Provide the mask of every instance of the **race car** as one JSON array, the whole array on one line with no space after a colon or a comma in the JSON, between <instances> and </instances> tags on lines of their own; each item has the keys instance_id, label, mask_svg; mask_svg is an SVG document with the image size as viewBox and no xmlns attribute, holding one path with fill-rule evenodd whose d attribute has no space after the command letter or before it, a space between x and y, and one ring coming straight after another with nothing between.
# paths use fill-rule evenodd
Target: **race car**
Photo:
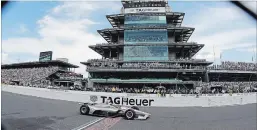
<instances>
[{"instance_id":1,"label":"race car","mask_svg":"<svg viewBox=\"0 0 257 130\"><path fill-rule=\"evenodd\" d=\"M127 106L115 105L109 104L87 103L79 103L82 104L80 108L80 113L83 115L91 115L105 117L123 117L128 120L141 119L143 120L149 118L151 114L138 110L140 109L136 106Z\"/></svg>"}]
</instances>

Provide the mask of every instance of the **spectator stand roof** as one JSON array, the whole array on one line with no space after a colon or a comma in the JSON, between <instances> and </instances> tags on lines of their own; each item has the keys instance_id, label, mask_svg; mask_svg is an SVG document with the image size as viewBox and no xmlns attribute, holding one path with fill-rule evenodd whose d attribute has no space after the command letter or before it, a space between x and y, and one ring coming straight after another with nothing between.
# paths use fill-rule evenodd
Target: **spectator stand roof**
<instances>
[{"instance_id":1,"label":"spectator stand roof","mask_svg":"<svg viewBox=\"0 0 257 130\"><path fill-rule=\"evenodd\" d=\"M104 44L90 45L89 48L90 48L96 52L103 56L108 53L116 54L119 50L123 50L123 47L126 46L168 46L168 47L171 52L176 52L180 54L178 55L182 55L183 52L186 56L192 57L200 50L204 47L204 44L198 44L194 42L174 42L172 43L167 43L169 44L163 43L155 43L151 44L147 43L129 44Z\"/></svg>"},{"instance_id":2,"label":"spectator stand roof","mask_svg":"<svg viewBox=\"0 0 257 130\"><path fill-rule=\"evenodd\" d=\"M180 41L187 42L190 37L192 34L194 30L194 28L188 27L175 27L172 25L167 27L169 37L170 36L176 36L176 40ZM97 31L108 43L113 42L111 41L112 37L118 37L118 35L124 35L124 28L105 28L107 29L97 30ZM149 28L142 28L140 29L137 30L152 30L154 29ZM162 29L161 28L157 28L155 29L154 30L158 29ZM131 29L136 30L135 28L131 28ZM130 29L125 29L128 30Z\"/></svg>"},{"instance_id":3,"label":"spectator stand roof","mask_svg":"<svg viewBox=\"0 0 257 130\"><path fill-rule=\"evenodd\" d=\"M63 61L56 60L53 60L49 61L45 61L41 62L43 61L39 62L40 61L28 62L17 63L9 64L5 64L1 65L1 68L4 69L19 68L27 68L40 67L55 66L63 67L72 68L78 68L79 66L68 63Z\"/></svg>"},{"instance_id":4,"label":"spectator stand roof","mask_svg":"<svg viewBox=\"0 0 257 130\"><path fill-rule=\"evenodd\" d=\"M185 13L177 12L168 12L164 13L147 13L144 15L152 15L150 14L159 15L166 15L167 23L177 27L181 26L182 23L184 18ZM114 14L110 15L106 15L106 17L112 26L114 28L118 28L121 26L119 25L124 25L124 14ZM141 13L133 13L133 15L139 15L143 13ZM130 15L128 14L127 14L125 15Z\"/></svg>"}]
</instances>

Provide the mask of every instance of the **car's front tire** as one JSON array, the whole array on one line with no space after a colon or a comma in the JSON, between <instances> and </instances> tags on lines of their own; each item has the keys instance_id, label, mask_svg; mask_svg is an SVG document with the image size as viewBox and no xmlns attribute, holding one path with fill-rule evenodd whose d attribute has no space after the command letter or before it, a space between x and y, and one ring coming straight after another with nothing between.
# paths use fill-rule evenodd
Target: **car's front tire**
<instances>
[{"instance_id":1,"label":"car's front tire","mask_svg":"<svg viewBox=\"0 0 257 130\"><path fill-rule=\"evenodd\" d=\"M90 109L89 108L87 105L82 105L80 108L80 113L83 115L88 115Z\"/></svg>"},{"instance_id":2,"label":"car's front tire","mask_svg":"<svg viewBox=\"0 0 257 130\"><path fill-rule=\"evenodd\" d=\"M136 114L134 111L135 110L129 109L125 112L125 116L124 114L125 118L125 119L129 120L133 120L135 118Z\"/></svg>"}]
</instances>

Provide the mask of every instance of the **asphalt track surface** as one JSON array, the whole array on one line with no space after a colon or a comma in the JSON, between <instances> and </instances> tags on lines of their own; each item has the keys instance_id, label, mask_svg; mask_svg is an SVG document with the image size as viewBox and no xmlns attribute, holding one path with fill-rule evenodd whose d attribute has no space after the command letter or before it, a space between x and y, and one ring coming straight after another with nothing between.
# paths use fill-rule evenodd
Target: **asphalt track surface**
<instances>
[{"instance_id":1,"label":"asphalt track surface","mask_svg":"<svg viewBox=\"0 0 257 130\"><path fill-rule=\"evenodd\" d=\"M34 97L15 94L2 91L2 122L11 129L18 130L90 130L160 130L256 130L256 126L257 118L256 119L257 104L251 104L239 106L214 107L210 108L194 107L185 107L181 108L177 107L173 108L159 108L155 107L149 108L139 108L142 110L152 114L148 120L125 120L122 118L103 118L80 115L78 109L79 105L75 102L61 101Z\"/></svg>"}]
</instances>

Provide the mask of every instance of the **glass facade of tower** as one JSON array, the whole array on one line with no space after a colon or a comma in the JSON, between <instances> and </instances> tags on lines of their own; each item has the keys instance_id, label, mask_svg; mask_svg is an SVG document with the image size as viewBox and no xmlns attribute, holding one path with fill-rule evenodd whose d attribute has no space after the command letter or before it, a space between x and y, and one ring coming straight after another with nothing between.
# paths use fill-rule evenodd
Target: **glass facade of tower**
<instances>
[{"instance_id":1,"label":"glass facade of tower","mask_svg":"<svg viewBox=\"0 0 257 130\"><path fill-rule=\"evenodd\" d=\"M167 44L168 42L168 34L167 29L153 29L135 30L131 29L129 30L124 30L124 44L159 44L157 43ZM124 49L124 55L123 60L125 61L140 60L168 60L168 46L125 46ZM134 28L147 26L147 27L151 26L156 27L164 26L167 24L166 20L166 16L149 15L141 14L133 15L129 14L125 14L124 26L128 28Z\"/></svg>"}]
</instances>

